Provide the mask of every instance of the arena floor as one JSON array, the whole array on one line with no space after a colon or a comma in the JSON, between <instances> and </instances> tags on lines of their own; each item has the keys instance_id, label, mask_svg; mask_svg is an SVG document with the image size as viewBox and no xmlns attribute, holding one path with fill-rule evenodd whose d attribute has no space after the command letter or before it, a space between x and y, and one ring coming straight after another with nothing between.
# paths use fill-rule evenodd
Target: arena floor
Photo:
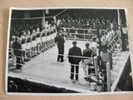
<instances>
[{"instance_id":1,"label":"arena floor","mask_svg":"<svg viewBox=\"0 0 133 100\"><path fill-rule=\"evenodd\" d=\"M72 90L85 93L92 92L91 87L87 84L89 83L84 80L84 74L82 66L80 64L79 73L79 82L75 84L74 85L70 79L70 63L69 65L67 56L69 48L72 47L72 41L70 40L65 42L65 55L64 59L65 61L63 63L57 62L57 47L55 46L52 48L51 48L45 52L40 54L40 55L34 58L29 62L24 65L22 69L22 72L19 73L10 71L8 74L9 75L13 77L17 77L23 79L29 80L34 82L41 83L49 85L54 86L61 88L61 87ZM77 44L82 50L84 49L86 41L78 41ZM119 72L119 69L116 70ZM117 66L116 64L115 66ZM116 77L115 75L114 77Z\"/></svg>"},{"instance_id":2,"label":"arena floor","mask_svg":"<svg viewBox=\"0 0 133 100\"><path fill-rule=\"evenodd\" d=\"M72 42L71 40L67 40L65 43L65 54L64 61L63 63L57 62L57 47L55 46L52 48L51 48L45 52L40 54L40 55L34 58L29 62L24 65L21 73L19 73L9 72L10 75L16 76L27 79L27 80L29 79L33 81L50 85L58 87L64 87L68 89L77 91L82 92L90 92L88 85L88 81L87 83L84 79L84 75L82 66L80 66L79 71L79 82L77 84L73 84L71 80L70 79L70 63L69 65L67 56L69 48L72 47ZM77 44L83 50L84 47L86 42L84 41L78 41Z\"/></svg>"}]
</instances>

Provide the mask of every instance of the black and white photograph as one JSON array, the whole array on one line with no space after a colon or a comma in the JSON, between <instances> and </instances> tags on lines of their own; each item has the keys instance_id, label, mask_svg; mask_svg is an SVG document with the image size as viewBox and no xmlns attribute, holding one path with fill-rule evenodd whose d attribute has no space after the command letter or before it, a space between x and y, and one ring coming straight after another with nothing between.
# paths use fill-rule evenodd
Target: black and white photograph
<instances>
[{"instance_id":1,"label":"black and white photograph","mask_svg":"<svg viewBox=\"0 0 133 100\"><path fill-rule=\"evenodd\" d=\"M5 90L7 94L43 94L41 95L50 94L88 94L112 93L133 92L132 71L131 54L129 42L129 38L127 16L127 10L124 8L106 8L64 7L60 8L56 7L51 7L49 8L10 8L9 18L7 47L6 64Z\"/></svg>"}]
</instances>

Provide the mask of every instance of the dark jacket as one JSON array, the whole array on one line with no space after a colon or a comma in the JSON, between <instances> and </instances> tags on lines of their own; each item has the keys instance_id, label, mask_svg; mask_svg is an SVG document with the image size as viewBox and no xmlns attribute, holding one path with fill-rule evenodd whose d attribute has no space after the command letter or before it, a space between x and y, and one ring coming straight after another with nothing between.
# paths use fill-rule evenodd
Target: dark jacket
<instances>
[{"instance_id":1,"label":"dark jacket","mask_svg":"<svg viewBox=\"0 0 133 100\"><path fill-rule=\"evenodd\" d=\"M92 57L93 53L91 49L87 48L89 49L85 49L83 52L83 57Z\"/></svg>"},{"instance_id":2,"label":"dark jacket","mask_svg":"<svg viewBox=\"0 0 133 100\"><path fill-rule=\"evenodd\" d=\"M89 58L94 56L94 55L93 51L89 48L87 50L86 48L83 52L83 59L82 57L83 61L86 59L88 59L86 63L89 65L93 65L94 63L92 58Z\"/></svg>"},{"instance_id":3,"label":"dark jacket","mask_svg":"<svg viewBox=\"0 0 133 100\"><path fill-rule=\"evenodd\" d=\"M69 62L72 64L78 64L81 60L82 53L80 48L78 47L73 47L69 49L68 58ZM71 57L74 56L76 57Z\"/></svg>"},{"instance_id":4,"label":"dark jacket","mask_svg":"<svg viewBox=\"0 0 133 100\"><path fill-rule=\"evenodd\" d=\"M56 44L57 42L57 47L60 48L64 48L64 45L65 41L63 37L64 36L56 36L55 39Z\"/></svg>"},{"instance_id":5,"label":"dark jacket","mask_svg":"<svg viewBox=\"0 0 133 100\"><path fill-rule=\"evenodd\" d=\"M12 45L13 51L15 56L22 56L22 50L21 52L22 49L21 44L17 41L15 41Z\"/></svg>"}]
</instances>

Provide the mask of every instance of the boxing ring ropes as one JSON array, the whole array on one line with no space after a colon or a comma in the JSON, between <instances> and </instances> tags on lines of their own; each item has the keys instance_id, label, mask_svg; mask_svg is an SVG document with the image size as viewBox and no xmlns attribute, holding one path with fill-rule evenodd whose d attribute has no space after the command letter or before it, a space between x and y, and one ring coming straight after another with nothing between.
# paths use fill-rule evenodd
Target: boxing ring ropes
<instances>
[{"instance_id":1,"label":"boxing ring ropes","mask_svg":"<svg viewBox=\"0 0 133 100\"><path fill-rule=\"evenodd\" d=\"M45 37L40 38L41 42L41 43L38 44L42 44L43 42L44 46L43 48L45 49L44 51L49 49L47 48L51 48L55 45L54 40L55 37L57 33L57 29L56 32L56 33L50 35ZM111 84L110 80L111 82L111 77L110 66L109 61L106 65L107 75L107 87L108 91L111 91ZM80 58L85 58L83 59L87 58L88 60L88 58L93 60L94 67L95 71L95 74L98 78L99 67L98 69L97 61L97 57L86 57L80 56ZM24 56L20 56L20 58L24 59L22 60L27 59L32 59L29 55L29 57L25 54L29 53L32 53L32 50L30 49L26 49L22 50L17 50L19 51L26 52L24 53L25 55ZM115 46L114 41L116 41L115 39L119 37L119 34L117 34L110 40L112 41L108 43L108 46L112 47L112 52ZM12 48L9 48L9 51L12 55L11 55L14 60L13 62L14 66L16 65L15 60L16 59L14 55L13 56L13 51ZM52 18L56 21L54 22L58 22L56 20L56 17L64 12L65 10L61 12L55 16L47 16L44 18L48 17L46 18ZM19 18L15 18L15 19L10 19L13 20L17 19L15 20L30 20L31 18L24 18L25 19ZM69 28L67 29L71 29L80 30L78 29L83 30L87 30L89 29L75 28ZM33 18L31 19L39 19L41 18L41 19L44 17L35 17L37 18ZM69 55L69 57L78 57L79 59L79 56L75 56ZM80 41L84 41L82 40L87 41L89 40L87 39L85 39L85 38ZM62 55L67 58L68 58L68 55L64 55L66 54ZM25 64L23 63L18 63L23 66ZM83 36L85 37L87 34L84 33ZM39 54L42 53L42 49L41 51L40 49ZM37 46L37 48L42 48L42 46L40 47ZM76 40L80 40L78 39L73 39ZM76 33L72 33L70 34L74 34ZM24 47L26 47L25 45Z\"/></svg>"}]
</instances>

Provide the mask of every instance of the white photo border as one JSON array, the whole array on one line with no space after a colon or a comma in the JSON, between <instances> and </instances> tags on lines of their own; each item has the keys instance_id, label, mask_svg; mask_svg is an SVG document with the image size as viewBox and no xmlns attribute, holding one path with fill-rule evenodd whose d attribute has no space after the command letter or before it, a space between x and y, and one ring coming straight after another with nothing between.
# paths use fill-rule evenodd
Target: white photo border
<instances>
[{"instance_id":1,"label":"white photo border","mask_svg":"<svg viewBox=\"0 0 133 100\"><path fill-rule=\"evenodd\" d=\"M39 10L54 9L116 9L114 10L120 9L124 10L126 18L126 22L128 31L128 38L129 48L131 64L132 80L133 83L133 65L132 67L133 63L133 55L131 51L131 41L129 37L129 30L128 17L128 13L127 8L119 8L119 7L117 8L113 7L115 8L111 7L86 7L80 6L76 7L72 7L68 6L70 7L64 6L66 7L52 7L36 8L21 8L11 7L9 10L8 26L7 37L6 52L6 57L5 72L5 90L4 88L6 95L25 95L40 96L83 96L87 95L88 96L103 95L121 94L133 94L133 91L123 91L107 92L109 91L105 92L100 92L84 93L31 93L27 92L29 93L24 92L26 93L22 92L24 93L17 92L19 93L14 92L10 92L9 94L8 89L8 63L9 49L10 37L11 21L12 11L15 10L20 10L18 11L25 10Z\"/></svg>"}]
</instances>

